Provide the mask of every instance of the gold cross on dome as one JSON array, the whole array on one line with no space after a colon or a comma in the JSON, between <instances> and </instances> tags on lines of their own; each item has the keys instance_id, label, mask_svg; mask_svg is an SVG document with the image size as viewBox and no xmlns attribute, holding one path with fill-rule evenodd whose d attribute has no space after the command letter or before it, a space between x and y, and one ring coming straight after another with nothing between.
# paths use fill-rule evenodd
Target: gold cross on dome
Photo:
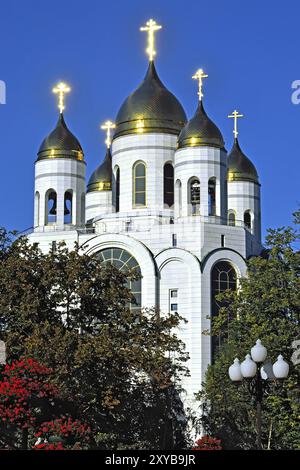
<instances>
[{"instance_id":1,"label":"gold cross on dome","mask_svg":"<svg viewBox=\"0 0 300 470\"><path fill-rule=\"evenodd\" d=\"M105 142L107 146L107 148L109 148L111 143L111 130L116 128L115 124L112 121L108 120L101 126L102 131L103 130L106 130L106 138Z\"/></svg>"},{"instance_id":2,"label":"gold cross on dome","mask_svg":"<svg viewBox=\"0 0 300 470\"><path fill-rule=\"evenodd\" d=\"M145 26L140 27L140 31L146 31L148 34L148 46L146 50L147 53L150 61L153 61L154 57L156 54L154 43L155 38L154 33L162 28L162 26L157 24L153 19L151 19L147 21Z\"/></svg>"},{"instance_id":3,"label":"gold cross on dome","mask_svg":"<svg viewBox=\"0 0 300 470\"><path fill-rule=\"evenodd\" d=\"M65 94L71 91L71 88L66 84L62 82L60 82L52 89L53 93L58 94L58 99L59 97L58 103L58 107L60 111L61 114L65 108L64 102L65 96Z\"/></svg>"},{"instance_id":4,"label":"gold cross on dome","mask_svg":"<svg viewBox=\"0 0 300 470\"><path fill-rule=\"evenodd\" d=\"M238 118L241 118L245 116L241 114L236 110L234 110L231 115L228 115L228 118L233 118L234 120L234 129L233 131L235 139L237 139L238 133Z\"/></svg>"},{"instance_id":5,"label":"gold cross on dome","mask_svg":"<svg viewBox=\"0 0 300 470\"><path fill-rule=\"evenodd\" d=\"M198 91L199 101L201 101L203 96L204 96L202 91L203 85L203 79L208 77L208 75L204 73L203 69L198 69L196 73L192 76L193 79L198 80Z\"/></svg>"}]
</instances>

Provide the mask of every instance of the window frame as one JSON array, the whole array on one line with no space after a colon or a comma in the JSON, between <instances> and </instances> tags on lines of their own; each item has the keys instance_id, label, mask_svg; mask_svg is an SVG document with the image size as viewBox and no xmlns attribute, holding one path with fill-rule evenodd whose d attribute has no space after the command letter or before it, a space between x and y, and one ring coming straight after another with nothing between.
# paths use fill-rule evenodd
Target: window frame
<instances>
[{"instance_id":1,"label":"window frame","mask_svg":"<svg viewBox=\"0 0 300 470\"><path fill-rule=\"evenodd\" d=\"M145 162L141 161L138 161L134 163L132 172L133 182L133 208L136 209L143 208L147 207L147 167ZM144 179L144 190L140 191L142 190L137 191L136 188L136 180L138 179ZM136 171L139 165L142 165L144 168L144 175L142 176L136 176ZM136 199L137 194L144 194L144 204L137 204Z\"/></svg>"}]
</instances>

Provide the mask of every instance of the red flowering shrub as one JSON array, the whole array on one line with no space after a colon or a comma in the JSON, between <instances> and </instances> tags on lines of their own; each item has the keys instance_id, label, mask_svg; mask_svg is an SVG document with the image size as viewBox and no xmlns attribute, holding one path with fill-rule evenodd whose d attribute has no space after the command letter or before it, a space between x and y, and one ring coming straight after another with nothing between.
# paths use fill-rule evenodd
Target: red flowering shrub
<instances>
[{"instance_id":1,"label":"red flowering shrub","mask_svg":"<svg viewBox=\"0 0 300 470\"><path fill-rule=\"evenodd\" d=\"M196 446L191 450L209 451L222 450L221 444L221 440L216 439L210 437L206 435L196 441Z\"/></svg>"},{"instance_id":2,"label":"red flowering shrub","mask_svg":"<svg viewBox=\"0 0 300 470\"><path fill-rule=\"evenodd\" d=\"M35 450L65 450L61 442L55 443L50 443L47 442L43 443L37 444L32 448Z\"/></svg>"},{"instance_id":3,"label":"red flowering shrub","mask_svg":"<svg viewBox=\"0 0 300 470\"><path fill-rule=\"evenodd\" d=\"M49 377L53 371L31 358L24 357L19 360L6 365L0 376L0 422L9 425L13 425L19 428L24 429L34 426L36 418L35 414L36 408L37 400L54 398L57 394L57 390L49 381ZM36 406L32 406L34 400Z\"/></svg>"},{"instance_id":4,"label":"red flowering shrub","mask_svg":"<svg viewBox=\"0 0 300 470\"><path fill-rule=\"evenodd\" d=\"M57 418L61 414L55 406L61 398L59 391L50 381L53 371L31 358L23 357L20 359L6 365L0 374L0 438L8 447L28 449L28 440L32 441L33 435L36 444L32 447L36 450L62 450L75 444L80 448L86 446L91 437L91 431L89 427L77 420L65 416Z\"/></svg>"},{"instance_id":5,"label":"red flowering shrub","mask_svg":"<svg viewBox=\"0 0 300 470\"><path fill-rule=\"evenodd\" d=\"M42 423L39 430L34 436L41 442L33 446L33 449L38 450L62 450L68 448L78 442L83 446L89 442L91 438L91 431L90 427L82 423L78 420L74 420L70 417L64 417L50 421ZM50 441L55 439L55 443Z\"/></svg>"}]
</instances>

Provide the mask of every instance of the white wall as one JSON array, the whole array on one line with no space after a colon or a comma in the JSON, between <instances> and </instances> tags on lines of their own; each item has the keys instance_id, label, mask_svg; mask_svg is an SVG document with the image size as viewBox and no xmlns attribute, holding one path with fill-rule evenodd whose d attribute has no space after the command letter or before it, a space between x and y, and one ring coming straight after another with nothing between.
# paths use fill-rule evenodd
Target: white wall
<instances>
[{"instance_id":1,"label":"white wall","mask_svg":"<svg viewBox=\"0 0 300 470\"><path fill-rule=\"evenodd\" d=\"M182 206L181 216L185 216L190 215L188 204L188 187L189 180L193 177L197 177L200 182L200 214L203 216L208 216L208 182L210 178L216 178L216 215L226 219L227 215L227 159L226 152L217 148L209 147L186 147L176 151L175 156L175 176L174 174L175 185L177 180L181 180ZM174 209L177 213L177 208Z\"/></svg>"},{"instance_id":2,"label":"white wall","mask_svg":"<svg viewBox=\"0 0 300 470\"><path fill-rule=\"evenodd\" d=\"M104 191L93 191L87 192L86 197L86 222L98 216L112 212L112 191L108 191L102 190Z\"/></svg>"},{"instance_id":3,"label":"white wall","mask_svg":"<svg viewBox=\"0 0 300 470\"><path fill-rule=\"evenodd\" d=\"M244 221L244 212L250 210L251 216L251 232L260 243L261 239L261 222L260 185L250 181L228 181L228 211L233 211L236 216L236 220Z\"/></svg>"},{"instance_id":4,"label":"white wall","mask_svg":"<svg viewBox=\"0 0 300 470\"><path fill-rule=\"evenodd\" d=\"M83 198L85 198L85 176L86 166L84 162L73 159L63 158L48 158L50 159L38 160L35 164L35 199L37 199L37 192L39 195L39 209L35 203L35 230L39 231L43 229L45 225L46 215L46 196L49 189L53 189L57 194L57 220L55 226L64 228L64 196L66 191L71 190L73 195L73 208L72 225L77 226L83 226L85 222L85 202ZM51 225L47 229L52 230Z\"/></svg>"}]
</instances>

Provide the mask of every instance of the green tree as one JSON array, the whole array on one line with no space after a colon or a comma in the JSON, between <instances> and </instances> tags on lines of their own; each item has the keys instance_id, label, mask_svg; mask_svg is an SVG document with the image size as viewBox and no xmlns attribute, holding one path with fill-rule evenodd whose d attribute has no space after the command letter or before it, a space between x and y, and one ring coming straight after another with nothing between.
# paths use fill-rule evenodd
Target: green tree
<instances>
[{"instance_id":1,"label":"green tree","mask_svg":"<svg viewBox=\"0 0 300 470\"><path fill-rule=\"evenodd\" d=\"M253 257L248 262L248 278L241 279L240 288L237 292L227 292L219 296L219 301L223 302L223 306L212 324L212 334L223 336L223 344L213 365L207 371L205 383L199 397L203 404L204 413L202 423L207 431L215 437L220 437L225 448L255 448L256 433L255 428L255 408L245 384L239 387L233 385L228 376L228 369L235 357L243 359L259 337L268 350L268 357L274 363L280 352L290 364L289 378L281 384L269 384L265 394L263 405L263 447L274 449L300 449L300 366L291 362L293 340L300 339L300 272L299 229L300 213L298 210L294 215L295 226L269 230L266 240L267 255L263 257Z\"/></svg>"},{"instance_id":2,"label":"green tree","mask_svg":"<svg viewBox=\"0 0 300 470\"><path fill-rule=\"evenodd\" d=\"M97 433L98 447L165 447L170 445L170 436L175 438L175 445L184 446L185 421L177 418L182 405L178 399L179 388L174 386L182 375L187 373L184 363L187 358L183 343L177 338L174 332L182 319L176 314L162 316L155 310L142 311L128 306L135 300L127 285L128 278L135 279L137 275L132 271L122 273L109 264L104 264L95 257L88 256L77 246L70 252L63 243L54 250L44 255L36 245L32 245L23 237L12 240L9 234L2 230L0 245L0 313L1 339L5 340L9 360L25 354L35 358L53 369L56 383L67 401L71 399L77 408L79 418L88 423Z\"/></svg>"}]
</instances>

